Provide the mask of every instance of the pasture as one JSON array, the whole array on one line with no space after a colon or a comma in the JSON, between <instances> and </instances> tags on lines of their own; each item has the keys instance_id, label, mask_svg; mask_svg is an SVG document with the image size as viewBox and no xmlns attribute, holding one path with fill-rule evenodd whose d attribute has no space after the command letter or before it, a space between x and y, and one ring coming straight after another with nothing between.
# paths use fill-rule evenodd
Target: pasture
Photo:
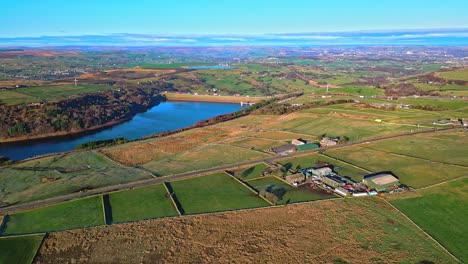
<instances>
[{"instance_id":1,"label":"pasture","mask_svg":"<svg viewBox=\"0 0 468 264\"><path fill-rule=\"evenodd\" d=\"M16 92L29 96L37 98L48 101L53 100L65 99L73 95L89 93L93 93L101 91L116 89L112 86L95 85L91 84L81 84L76 86L74 85L66 85L44 86L32 87L20 88L16 89Z\"/></svg>"},{"instance_id":2,"label":"pasture","mask_svg":"<svg viewBox=\"0 0 468 264\"><path fill-rule=\"evenodd\" d=\"M444 78L450 80L457 80L468 81L468 68L462 68L453 71L441 72L438 75L439 77Z\"/></svg>"},{"instance_id":3,"label":"pasture","mask_svg":"<svg viewBox=\"0 0 468 264\"><path fill-rule=\"evenodd\" d=\"M307 186L294 187L274 177L266 177L262 178L256 179L246 181L247 184L262 194L266 192L272 193L274 198L268 199L275 204L287 204L299 202L311 201L336 197L332 194L330 194L320 189L313 189Z\"/></svg>"},{"instance_id":4,"label":"pasture","mask_svg":"<svg viewBox=\"0 0 468 264\"><path fill-rule=\"evenodd\" d=\"M244 181L257 178L262 176L263 173L268 166L264 163L261 163L252 167L246 168L241 169L234 172L234 176Z\"/></svg>"},{"instance_id":5,"label":"pasture","mask_svg":"<svg viewBox=\"0 0 468 264\"><path fill-rule=\"evenodd\" d=\"M30 264L33 260L36 253L40 246L44 236L42 235L31 235L33 236L10 237L0 238L0 264L9 264L13 263L18 264Z\"/></svg>"},{"instance_id":6,"label":"pasture","mask_svg":"<svg viewBox=\"0 0 468 264\"><path fill-rule=\"evenodd\" d=\"M47 198L71 193L86 189L91 189L111 185L146 179L151 177L149 174L139 169L121 166L114 162L109 160L98 153L94 151L85 151L56 155L27 161L7 167L0 168L0 200L5 203L19 203Z\"/></svg>"},{"instance_id":7,"label":"pasture","mask_svg":"<svg viewBox=\"0 0 468 264\"><path fill-rule=\"evenodd\" d=\"M468 150L466 146L468 143L468 134L461 132L442 132L438 133L424 134L376 142L366 145L366 147L382 151L405 155L412 157L416 157L424 159L452 164L464 165L468 167Z\"/></svg>"},{"instance_id":8,"label":"pasture","mask_svg":"<svg viewBox=\"0 0 468 264\"><path fill-rule=\"evenodd\" d=\"M58 231L94 226L105 224L104 220L102 204L100 196L95 196L93 197L71 201L18 213L10 215L5 219L6 227L1 235L25 234Z\"/></svg>"},{"instance_id":9,"label":"pasture","mask_svg":"<svg viewBox=\"0 0 468 264\"><path fill-rule=\"evenodd\" d=\"M163 184L130 190L111 193L109 194L109 198L112 211L112 222L115 223L141 220L171 216L177 216L178 214Z\"/></svg>"},{"instance_id":10,"label":"pasture","mask_svg":"<svg viewBox=\"0 0 468 264\"><path fill-rule=\"evenodd\" d=\"M468 227L465 220L468 219L468 210L466 202L468 198L468 179L464 178L427 189L417 191L388 197L391 203L408 216L418 225L456 256L464 263L468 263L468 249L465 242L468 241Z\"/></svg>"},{"instance_id":11,"label":"pasture","mask_svg":"<svg viewBox=\"0 0 468 264\"><path fill-rule=\"evenodd\" d=\"M225 173L219 173L173 182L170 183L182 207L185 214L192 214L212 212L231 210L269 206L268 203L260 198L253 192Z\"/></svg>"},{"instance_id":12,"label":"pasture","mask_svg":"<svg viewBox=\"0 0 468 264\"><path fill-rule=\"evenodd\" d=\"M1 91L0 92L0 104L12 105L25 104L34 102L38 102L41 100L35 97L20 93L13 90L3 90Z\"/></svg>"}]
</instances>

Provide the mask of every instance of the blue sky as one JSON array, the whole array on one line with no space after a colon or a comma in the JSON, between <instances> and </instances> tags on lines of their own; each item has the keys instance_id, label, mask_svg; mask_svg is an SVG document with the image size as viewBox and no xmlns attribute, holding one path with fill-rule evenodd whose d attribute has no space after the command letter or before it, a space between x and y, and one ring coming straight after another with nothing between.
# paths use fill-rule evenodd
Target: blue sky
<instances>
[{"instance_id":1,"label":"blue sky","mask_svg":"<svg viewBox=\"0 0 468 264\"><path fill-rule=\"evenodd\" d=\"M220 34L226 35L235 34L293 33L302 32L320 32L397 29L460 28L468 28L468 0L348 0L205 0L53 0L2 0L0 16L0 37L6 38L15 37L100 35L121 33L175 35Z\"/></svg>"}]
</instances>

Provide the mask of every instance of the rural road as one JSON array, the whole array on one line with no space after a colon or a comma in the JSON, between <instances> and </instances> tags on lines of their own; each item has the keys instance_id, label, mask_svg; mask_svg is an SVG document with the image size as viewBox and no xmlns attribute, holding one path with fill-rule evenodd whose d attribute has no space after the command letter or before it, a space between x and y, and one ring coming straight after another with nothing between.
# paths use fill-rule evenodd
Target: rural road
<instances>
[{"instance_id":1,"label":"rural road","mask_svg":"<svg viewBox=\"0 0 468 264\"><path fill-rule=\"evenodd\" d=\"M321 151L343 148L358 145L395 138L427 133L432 133L455 129L457 128L441 128L443 129L421 131L388 136L353 142L334 146L291 153L292 154L281 156L276 156L265 159L253 160L239 163L220 166L207 169L182 173L165 176L139 181L103 187L90 190L83 192L74 193L41 200L18 204L11 205L7 207L0 208L0 214L10 214L19 211L24 211L40 207L49 206L58 203L81 198L117 191L131 189L165 182L183 179L201 175L253 165L264 162L270 164L277 160L286 158L302 156Z\"/></svg>"}]
</instances>

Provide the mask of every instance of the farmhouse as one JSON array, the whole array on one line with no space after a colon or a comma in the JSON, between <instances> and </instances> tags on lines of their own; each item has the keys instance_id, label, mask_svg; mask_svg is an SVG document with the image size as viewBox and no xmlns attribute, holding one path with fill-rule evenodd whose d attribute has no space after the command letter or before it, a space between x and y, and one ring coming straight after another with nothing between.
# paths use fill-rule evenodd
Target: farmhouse
<instances>
[{"instance_id":1,"label":"farmhouse","mask_svg":"<svg viewBox=\"0 0 468 264\"><path fill-rule=\"evenodd\" d=\"M304 174L302 173L297 173L295 174L286 176L285 179L285 180L287 183L295 185L305 182L306 178Z\"/></svg>"},{"instance_id":2,"label":"farmhouse","mask_svg":"<svg viewBox=\"0 0 468 264\"><path fill-rule=\"evenodd\" d=\"M335 188L344 186L345 184L345 183L340 177L333 175L328 175L321 178L321 181L327 185Z\"/></svg>"},{"instance_id":3,"label":"farmhouse","mask_svg":"<svg viewBox=\"0 0 468 264\"><path fill-rule=\"evenodd\" d=\"M320 141L320 146L323 147L333 146L338 144L339 138L335 138L325 137Z\"/></svg>"},{"instance_id":4,"label":"farmhouse","mask_svg":"<svg viewBox=\"0 0 468 264\"><path fill-rule=\"evenodd\" d=\"M383 191L393 187L397 187L400 184L398 179L394 176L392 174L386 173L381 173L379 174L364 176L363 183L377 191Z\"/></svg>"},{"instance_id":5,"label":"farmhouse","mask_svg":"<svg viewBox=\"0 0 468 264\"><path fill-rule=\"evenodd\" d=\"M276 147L270 149L271 151L278 155L285 155L289 153L295 152L296 150L296 146L292 144L287 144L289 145L285 145Z\"/></svg>"}]
</instances>

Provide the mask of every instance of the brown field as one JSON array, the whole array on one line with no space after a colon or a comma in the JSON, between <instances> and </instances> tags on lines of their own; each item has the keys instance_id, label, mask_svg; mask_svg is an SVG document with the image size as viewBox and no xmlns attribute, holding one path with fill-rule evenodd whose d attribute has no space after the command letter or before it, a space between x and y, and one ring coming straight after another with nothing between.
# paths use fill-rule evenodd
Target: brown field
<instances>
[{"instance_id":1,"label":"brown field","mask_svg":"<svg viewBox=\"0 0 468 264\"><path fill-rule=\"evenodd\" d=\"M308 83L319 88L326 88L327 86L327 84L323 85L324 84L318 84L318 82L313 80L309 80ZM328 84L328 87L331 88L341 88L341 86L332 84Z\"/></svg>"},{"instance_id":2,"label":"brown field","mask_svg":"<svg viewBox=\"0 0 468 264\"><path fill-rule=\"evenodd\" d=\"M342 199L281 207L185 217L168 218L134 223L99 227L48 234L36 257L36 263L214 263L336 263L340 260L350 263L415 263L425 260L435 263L450 263L454 261L410 223L381 199Z\"/></svg>"},{"instance_id":3,"label":"brown field","mask_svg":"<svg viewBox=\"0 0 468 264\"><path fill-rule=\"evenodd\" d=\"M128 69L119 69L96 72L87 73L80 76L77 79L81 81L101 80L114 80L125 79L123 80L132 79L139 79L155 77L166 74L174 73L178 70L170 69L149 69L133 68Z\"/></svg>"},{"instance_id":4,"label":"brown field","mask_svg":"<svg viewBox=\"0 0 468 264\"><path fill-rule=\"evenodd\" d=\"M128 165L133 165L146 163L152 160L158 159L187 151L199 146L205 144L229 138L234 132L218 128L208 127L206 128L196 129L157 139L152 139L121 145L114 147L103 149L102 152L109 157L121 163Z\"/></svg>"},{"instance_id":5,"label":"brown field","mask_svg":"<svg viewBox=\"0 0 468 264\"><path fill-rule=\"evenodd\" d=\"M33 80L4 80L0 81L0 88L10 88L14 89L18 84L18 86L22 85L27 86L40 86L46 84L46 82L45 81Z\"/></svg>"},{"instance_id":6,"label":"brown field","mask_svg":"<svg viewBox=\"0 0 468 264\"><path fill-rule=\"evenodd\" d=\"M27 56L25 55L34 56L39 56L48 57L60 55L74 55L78 53L74 52L64 52L50 51L30 50L25 50L21 51L12 51L0 52L0 58L8 58L20 56Z\"/></svg>"}]
</instances>

